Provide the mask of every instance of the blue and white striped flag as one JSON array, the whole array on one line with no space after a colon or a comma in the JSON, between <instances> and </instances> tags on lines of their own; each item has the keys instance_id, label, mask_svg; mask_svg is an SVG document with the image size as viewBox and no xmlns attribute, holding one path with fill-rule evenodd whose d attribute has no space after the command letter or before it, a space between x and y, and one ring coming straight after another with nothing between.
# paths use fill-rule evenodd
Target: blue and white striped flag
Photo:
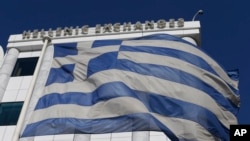
<instances>
[{"instance_id":1,"label":"blue and white striped flag","mask_svg":"<svg viewBox=\"0 0 250 141\"><path fill-rule=\"evenodd\" d=\"M237 124L237 120L236 116L239 106L238 81L233 79L212 59L201 50L189 43L179 38L164 34L157 34L136 39L122 40L101 40L89 42L84 42L60 44L54 45L54 55L53 60L43 94L39 99L33 112L21 136L26 137L45 135L66 134L92 134L137 131L163 131L172 141L185 140L213 140L220 139L224 141L229 140L229 128L230 124ZM234 73L234 78L238 74Z\"/></svg>"}]
</instances>

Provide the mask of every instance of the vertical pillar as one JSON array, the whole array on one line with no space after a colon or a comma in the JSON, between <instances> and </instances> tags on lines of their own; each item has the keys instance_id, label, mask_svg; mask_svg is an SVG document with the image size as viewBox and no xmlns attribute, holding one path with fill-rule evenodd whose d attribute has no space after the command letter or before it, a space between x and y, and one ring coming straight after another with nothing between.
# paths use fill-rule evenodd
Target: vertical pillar
<instances>
[{"instance_id":1,"label":"vertical pillar","mask_svg":"<svg viewBox=\"0 0 250 141\"><path fill-rule=\"evenodd\" d=\"M6 55L4 61L3 59L3 63L0 69L0 102L1 102L5 91L9 80L12 72L14 68L16 62L19 54L19 52L16 48L12 48L10 49L9 49Z\"/></svg>"}]
</instances>

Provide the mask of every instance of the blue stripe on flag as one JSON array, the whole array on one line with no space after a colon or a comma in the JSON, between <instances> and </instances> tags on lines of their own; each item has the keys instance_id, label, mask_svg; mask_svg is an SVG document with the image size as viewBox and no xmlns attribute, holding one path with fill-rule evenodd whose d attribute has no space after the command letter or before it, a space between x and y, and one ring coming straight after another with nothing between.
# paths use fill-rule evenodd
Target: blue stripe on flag
<instances>
[{"instance_id":1,"label":"blue stripe on flag","mask_svg":"<svg viewBox=\"0 0 250 141\"><path fill-rule=\"evenodd\" d=\"M122 41L123 40L95 40L92 45L92 48L101 47L107 46L120 45Z\"/></svg>"},{"instance_id":2,"label":"blue stripe on flag","mask_svg":"<svg viewBox=\"0 0 250 141\"><path fill-rule=\"evenodd\" d=\"M43 121L28 125L25 129L23 134L22 137L36 136L43 135L69 134L83 134L83 133L87 134L114 133L124 132L137 131L162 131L166 133L169 138L174 141L177 141L178 139L169 129L151 115L146 113L139 113L135 114L128 114L128 115L109 118L97 119L87 119L65 118L56 118L48 119ZM85 126L80 126L83 125Z\"/></svg>"},{"instance_id":3,"label":"blue stripe on flag","mask_svg":"<svg viewBox=\"0 0 250 141\"><path fill-rule=\"evenodd\" d=\"M54 47L54 58L57 57L64 57L68 55L77 55L78 53L77 47L77 43L65 43L63 44L55 44Z\"/></svg>"},{"instance_id":4,"label":"blue stripe on flag","mask_svg":"<svg viewBox=\"0 0 250 141\"><path fill-rule=\"evenodd\" d=\"M237 69L233 70L228 70L227 73L230 78L237 81L239 80L239 70Z\"/></svg>"},{"instance_id":5,"label":"blue stripe on flag","mask_svg":"<svg viewBox=\"0 0 250 141\"><path fill-rule=\"evenodd\" d=\"M214 114L208 110L200 106L187 102L165 96L162 96L157 94L145 92L137 91L133 90L129 88L124 84L119 82L115 82L106 84L98 88L92 93L80 93L74 92L63 94L52 94L42 97L39 101L37 105L36 110L43 109L58 104L75 104L85 106L91 106L99 102L103 101L107 101L113 98L122 97L126 97L126 96L135 98L141 101L147 108L151 112L160 114L165 116L172 117L181 118L193 121L198 123L214 135L218 137L222 137L227 135L224 130L226 129L220 122ZM209 121L203 121L208 117L209 117Z\"/></svg>"},{"instance_id":6,"label":"blue stripe on flag","mask_svg":"<svg viewBox=\"0 0 250 141\"><path fill-rule=\"evenodd\" d=\"M194 47L196 47L195 45L181 38L174 36L166 34L152 34L154 35L145 36L133 39L129 39L132 40L161 40L174 41L190 45Z\"/></svg>"},{"instance_id":7,"label":"blue stripe on flag","mask_svg":"<svg viewBox=\"0 0 250 141\"><path fill-rule=\"evenodd\" d=\"M46 86L47 86L53 83L63 83L70 82L74 80L73 72L74 70L75 64L69 64L67 65L63 65L59 68L51 68L49 74L46 84Z\"/></svg>"},{"instance_id":8,"label":"blue stripe on flag","mask_svg":"<svg viewBox=\"0 0 250 141\"><path fill-rule=\"evenodd\" d=\"M88 65L87 76L88 77L95 73L97 73L97 72L109 69L114 68L114 65L116 65L117 55L118 57L118 52L108 52L110 53L105 53L95 58L90 60L89 63L90 64L92 65Z\"/></svg>"}]
</instances>

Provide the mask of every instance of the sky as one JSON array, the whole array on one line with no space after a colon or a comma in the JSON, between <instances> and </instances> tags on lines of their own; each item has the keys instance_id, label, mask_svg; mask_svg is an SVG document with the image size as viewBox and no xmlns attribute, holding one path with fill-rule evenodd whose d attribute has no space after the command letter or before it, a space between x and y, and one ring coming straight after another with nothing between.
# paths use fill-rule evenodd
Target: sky
<instances>
[{"instance_id":1,"label":"sky","mask_svg":"<svg viewBox=\"0 0 250 141\"><path fill-rule=\"evenodd\" d=\"M128 0L124 1L112 0L55 0L45 0L41 1L33 0L0 0L0 44L6 51L7 42L10 34L21 34L24 30L43 29L48 30L49 28L56 29L56 27L77 26L88 25L92 27L98 24L103 24L120 22L121 23L130 21L134 23L137 21L145 22L147 20L152 20L156 21L160 19L182 18L186 21L191 21L195 13L201 8L205 13L195 18L201 22L201 47L212 57L227 70L235 69L239 69L240 73L240 79L239 86L241 98L241 107L238 114L238 118L239 124L250 124L250 90L248 89L250 86L250 77L248 74L250 71L250 39L249 35L250 31L250 10L249 6L250 2L245 1L225 0L152 0Z\"/></svg>"}]
</instances>

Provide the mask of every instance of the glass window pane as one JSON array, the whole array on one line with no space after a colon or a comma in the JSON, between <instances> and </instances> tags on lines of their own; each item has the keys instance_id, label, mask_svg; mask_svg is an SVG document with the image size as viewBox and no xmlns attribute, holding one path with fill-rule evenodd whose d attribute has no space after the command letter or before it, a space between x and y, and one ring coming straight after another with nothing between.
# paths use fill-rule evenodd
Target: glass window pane
<instances>
[{"instance_id":1,"label":"glass window pane","mask_svg":"<svg viewBox=\"0 0 250 141\"><path fill-rule=\"evenodd\" d=\"M12 125L16 125L22 108L23 102L10 102L8 103L0 103L0 126Z\"/></svg>"},{"instance_id":2,"label":"glass window pane","mask_svg":"<svg viewBox=\"0 0 250 141\"><path fill-rule=\"evenodd\" d=\"M17 61L11 76L24 76L33 75L38 59L38 57L34 57L30 58L19 58Z\"/></svg>"}]
</instances>

